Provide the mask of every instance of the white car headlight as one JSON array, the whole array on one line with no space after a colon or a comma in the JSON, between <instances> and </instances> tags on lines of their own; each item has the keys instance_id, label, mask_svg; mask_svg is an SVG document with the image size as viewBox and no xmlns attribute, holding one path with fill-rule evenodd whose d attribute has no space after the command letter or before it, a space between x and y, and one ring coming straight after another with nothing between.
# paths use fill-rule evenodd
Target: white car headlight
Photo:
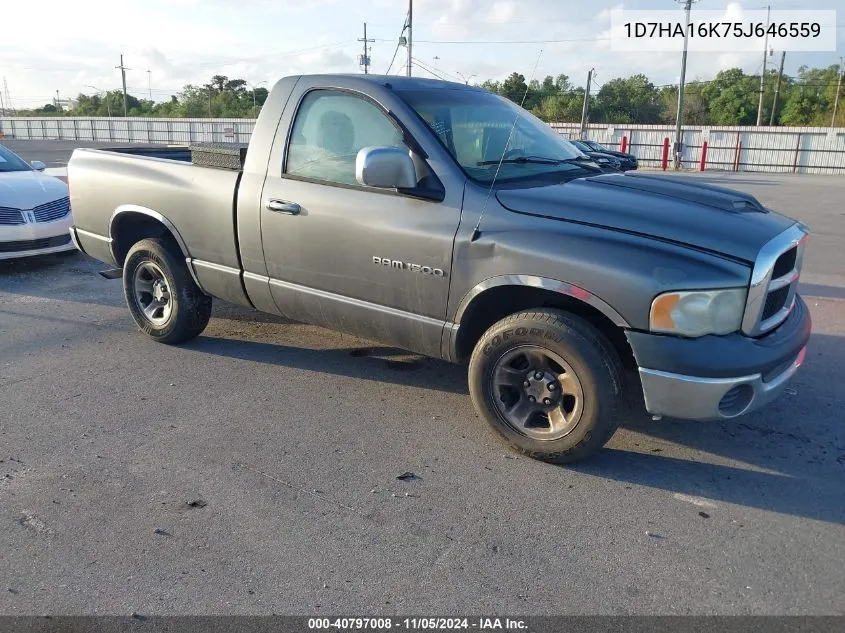
<instances>
[{"instance_id":1,"label":"white car headlight","mask_svg":"<svg viewBox=\"0 0 845 633\"><path fill-rule=\"evenodd\" d=\"M650 331L671 333L689 337L698 337L710 334L722 335L735 332L740 329L746 303L747 291L744 287L730 289L703 291L676 291L662 294L655 298L652 304L650 314Z\"/></svg>"}]
</instances>

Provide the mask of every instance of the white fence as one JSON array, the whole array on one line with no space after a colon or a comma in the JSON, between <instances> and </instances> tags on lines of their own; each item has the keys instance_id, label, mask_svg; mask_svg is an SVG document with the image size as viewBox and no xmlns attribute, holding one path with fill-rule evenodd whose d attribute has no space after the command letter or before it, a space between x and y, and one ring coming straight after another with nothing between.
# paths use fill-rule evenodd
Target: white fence
<instances>
[{"instance_id":1,"label":"white fence","mask_svg":"<svg viewBox=\"0 0 845 633\"><path fill-rule=\"evenodd\" d=\"M52 118L6 117L0 119L0 138L66 140L90 141L112 143L146 143L179 144L198 142L219 142L248 143L255 121L254 119L199 119L177 118L168 119L148 118L78 118L62 117Z\"/></svg>"},{"instance_id":2,"label":"white fence","mask_svg":"<svg viewBox=\"0 0 845 633\"><path fill-rule=\"evenodd\" d=\"M845 174L845 128L781 127L724 127L686 126L683 131L684 150L682 164L685 169L701 169L704 142L707 148L704 164L705 169L712 170L823 174ZM672 165L671 149L675 134L674 126L594 124L588 127L587 137L618 150L624 139L629 151L638 157L639 161L648 166L661 168L668 138L669 161ZM567 137L578 138L580 134L580 124L553 123L552 127Z\"/></svg>"},{"instance_id":3,"label":"white fence","mask_svg":"<svg viewBox=\"0 0 845 633\"><path fill-rule=\"evenodd\" d=\"M687 169L700 169L703 146L707 142L705 169L793 173L836 174L845 173L845 128L755 127L720 127L686 126L683 133L684 150L682 166ZM70 140L116 143L147 143L180 144L196 142L223 142L248 143L255 121L251 119L70 118L66 117L50 118L0 117L0 138ZM618 149L625 138L626 147L647 167L662 167L666 139L674 140L674 128L670 126L593 124L589 126L587 137ZM565 136L576 138L581 131L578 123L553 123L552 127Z\"/></svg>"}]
</instances>

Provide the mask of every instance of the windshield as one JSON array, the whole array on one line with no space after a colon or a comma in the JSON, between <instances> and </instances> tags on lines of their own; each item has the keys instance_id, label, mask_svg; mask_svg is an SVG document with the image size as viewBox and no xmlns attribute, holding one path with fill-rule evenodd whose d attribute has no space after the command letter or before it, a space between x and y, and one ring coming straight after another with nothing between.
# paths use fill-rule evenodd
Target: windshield
<instances>
[{"instance_id":1,"label":"windshield","mask_svg":"<svg viewBox=\"0 0 845 633\"><path fill-rule=\"evenodd\" d=\"M588 147L592 149L592 151L603 152L607 151L607 148L600 144L594 141L585 141L585 143Z\"/></svg>"},{"instance_id":2,"label":"windshield","mask_svg":"<svg viewBox=\"0 0 845 633\"><path fill-rule=\"evenodd\" d=\"M554 174L575 177L594 173L595 169L576 161L584 156L573 145L536 117L504 98L485 91L457 89L405 90L397 93L427 124L469 177L484 184L490 184L496 175L500 160L504 158L497 180L503 182L536 178Z\"/></svg>"},{"instance_id":3,"label":"windshield","mask_svg":"<svg viewBox=\"0 0 845 633\"><path fill-rule=\"evenodd\" d=\"M570 142L578 149L583 152L590 152L595 150L584 142L576 140L570 139Z\"/></svg>"},{"instance_id":4,"label":"windshield","mask_svg":"<svg viewBox=\"0 0 845 633\"><path fill-rule=\"evenodd\" d=\"M5 147L0 144L0 172L32 171L32 167Z\"/></svg>"}]
</instances>

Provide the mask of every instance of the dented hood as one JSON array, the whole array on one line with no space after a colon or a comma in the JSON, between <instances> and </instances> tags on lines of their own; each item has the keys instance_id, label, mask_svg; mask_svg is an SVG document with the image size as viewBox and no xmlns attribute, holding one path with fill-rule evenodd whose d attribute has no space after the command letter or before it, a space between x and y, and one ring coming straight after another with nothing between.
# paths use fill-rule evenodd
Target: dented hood
<instances>
[{"instance_id":1,"label":"dented hood","mask_svg":"<svg viewBox=\"0 0 845 633\"><path fill-rule=\"evenodd\" d=\"M670 241L752 262L763 245L796 222L792 219L765 209L753 196L732 190L705 184L693 178L636 174L613 174L572 180L565 183L536 188L500 190L496 197L504 207L515 212L586 224Z\"/></svg>"}]
</instances>

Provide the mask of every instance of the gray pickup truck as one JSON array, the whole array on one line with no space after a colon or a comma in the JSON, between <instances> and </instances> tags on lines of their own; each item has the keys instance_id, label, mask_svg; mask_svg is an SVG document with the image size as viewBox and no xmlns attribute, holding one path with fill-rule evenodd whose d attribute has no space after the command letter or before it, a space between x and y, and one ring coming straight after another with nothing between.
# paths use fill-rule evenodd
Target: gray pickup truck
<instances>
[{"instance_id":1,"label":"gray pickup truck","mask_svg":"<svg viewBox=\"0 0 845 633\"><path fill-rule=\"evenodd\" d=\"M687 178L640 174L605 174L548 126L506 100L479 88L443 82L390 76L323 75L286 77L276 84L260 114L248 148L75 150L69 168L74 240L80 250L112 266L111 277L121 276L128 308L141 330L154 340L174 345L200 335L210 319L212 298L381 341L454 363L468 361L469 391L479 413L509 444L535 458L561 463L581 460L599 451L620 424L625 376L637 377L649 414L701 420L734 418L775 399L803 361L811 327L808 309L796 292L808 231L795 221L764 208L754 197Z\"/></svg>"}]
</instances>

